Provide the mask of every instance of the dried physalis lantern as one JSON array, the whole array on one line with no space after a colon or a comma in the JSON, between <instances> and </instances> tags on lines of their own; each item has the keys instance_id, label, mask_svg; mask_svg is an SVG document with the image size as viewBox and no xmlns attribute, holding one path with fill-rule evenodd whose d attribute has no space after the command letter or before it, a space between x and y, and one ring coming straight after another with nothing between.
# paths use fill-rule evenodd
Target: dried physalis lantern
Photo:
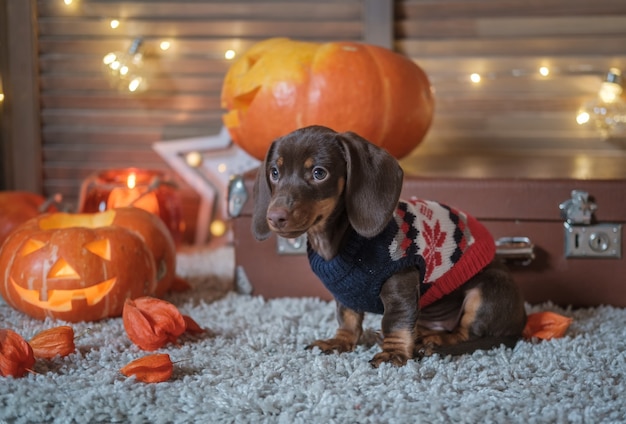
<instances>
[{"instance_id":1,"label":"dried physalis lantern","mask_svg":"<svg viewBox=\"0 0 626 424\"><path fill-rule=\"evenodd\" d=\"M183 316L176 307L176 306L166 301L150 297L144 297L132 300L128 299L125 304L123 311L123 324L129 339L143 350L153 351L171 342L176 342L179 336L185 332L187 324Z\"/></svg>"},{"instance_id":2,"label":"dried physalis lantern","mask_svg":"<svg viewBox=\"0 0 626 424\"><path fill-rule=\"evenodd\" d=\"M69 326L60 326L41 331L28 341L36 358L50 359L58 355L59 356L63 357L75 352L74 333L73 328Z\"/></svg>"},{"instance_id":3,"label":"dried physalis lantern","mask_svg":"<svg viewBox=\"0 0 626 424\"><path fill-rule=\"evenodd\" d=\"M202 334L207 333L207 330L203 328L193 319L189 316L187 315L183 315L183 317L185 324L185 333L192 334Z\"/></svg>"},{"instance_id":4,"label":"dried physalis lantern","mask_svg":"<svg viewBox=\"0 0 626 424\"><path fill-rule=\"evenodd\" d=\"M527 322L523 332L524 338L531 339L549 340L553 338L559 338L564 336L572 321L571 318L549 311L545 311L534 313L528 315Z\"/></svg>"},{"instance_id":5,"label":"dried physalis lantern","mask_svg":"<svg viewBox=\"0 0 626 424\"><path fill-rule=\"evenodd\" d=\"M0 329L0 375L5 377L10 376L18 378L23 376L33 367L35 360L32 348L19 334L9 329Z\"/></svg>"},{"instance_id":6,"label":"dried physalis lantern","mask_svg":"<svg viewBox=\"0 0 626 424\"><path fill-rule=\"evenodd\" d=\"M153 354L138 359L131 362L119 370L122 374L128 377L133 376L139 381L147 383L154 383L167 381L171 376L173 372L173 364L168 354Z\"/></svg>"}]
</instances>

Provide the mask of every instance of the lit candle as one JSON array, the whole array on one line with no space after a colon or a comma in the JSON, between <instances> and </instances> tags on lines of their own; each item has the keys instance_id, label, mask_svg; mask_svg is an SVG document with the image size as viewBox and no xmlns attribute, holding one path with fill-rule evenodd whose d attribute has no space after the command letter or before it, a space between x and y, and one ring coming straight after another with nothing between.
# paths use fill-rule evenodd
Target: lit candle
<instances>
[{"instance_id":1,"label":"lit candle","mask_svg":"<svg viewBox=\"0 0 626 424\"><path fill-rule=\"evenodd\" d=\"M126 178L126 187L114 188L109 195L107 202L107 209L130 206L140 208L152 213L159 215L159 207L158 200L156 196L156 190L152 189L149 184L142 184L137 187L137 174L131 171Z\"/></svg>"},{"instance_id":2,"label":"lit candle","mask_svg":"<svg viewBox=\"0 0 626 424\"><path fill-rule=\"evenodd\" d=\"M176 188L166 175L159 171L146 170L134 168L103 171L90 176L82 183L79 204L79 211L84 213L101 212L105 210L122 207L135 207L140 208L159 216L169 229L175 241L180 243L185 226L182 217L182 209Z\"/></svg>"}]
</instances>

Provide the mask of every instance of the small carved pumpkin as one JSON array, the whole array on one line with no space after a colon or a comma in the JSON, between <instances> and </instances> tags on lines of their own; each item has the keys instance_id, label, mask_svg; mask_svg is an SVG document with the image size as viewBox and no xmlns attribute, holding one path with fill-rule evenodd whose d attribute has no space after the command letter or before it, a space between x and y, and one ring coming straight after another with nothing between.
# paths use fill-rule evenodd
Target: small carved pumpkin
<instances>
[{"instance_id":1,"label":"small carved pumpkin","mask_svg":"<svg viewBox=\"0 0 626 424\"><path fill-rule=\"evenodd\" d=\"M137 208L122 208L94 214L78 214L56 213L38 216L17 227L6 240L0 252L0 292L9 305L38 319L57 318L72 322L91 321L114 316L121 316L125 299L165 292L174 278L168 281L169 269L157 280L157 268L166 266L156 262L154 252L160 256L160 260L169 263L175 254L171 237L160 221L156 218L163 228L152 224L150 213Z\"/></svg>"},{"instance_id":2,"label":"small carved pumpkin","mask_svg":"<svg viewBox=\"0 0 626 424\"><path fill-rule=\"evenodd\" d=\"M370 44L351 42L336 42L322 43L297 41L285 38L271 38L255 44L231 65L224 79L221 96L221 106L228 111L223 117L223 121L235 143L254 157L262 159L274 139L299 128L315 124L327 126L339 132L354 131L398 158L405 156L420 143L430 126L434 111L434 101L430 83L424 71L411 59L387 49Z\"/></svg>"},{"instance_id":3,"label":"small carved pumpkin","mask_svg":"<svg viewBox=\"0 0 626 424\"><path fill-rule=\"evenodd\" d=\"M47 211L51 212L55 210L54 205L47 206L44 197L38 194L22 191L0 191L0 246L12 231L19 225L27 220Z\"/></svg>"}]
</instances>

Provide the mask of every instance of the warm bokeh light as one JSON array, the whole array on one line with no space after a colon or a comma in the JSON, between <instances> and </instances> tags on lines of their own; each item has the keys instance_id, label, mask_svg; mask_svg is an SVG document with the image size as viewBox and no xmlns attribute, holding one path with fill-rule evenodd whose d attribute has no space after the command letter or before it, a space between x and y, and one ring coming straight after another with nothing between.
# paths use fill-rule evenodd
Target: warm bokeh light
<instances>
[{"instance_id":1,"label":"warm bokeh light","mask_svg":"<svg viewBox=\"0 0 626 424\"><path fill-rule=\"evenodd\" d=\"M107 65L108 65L115 61L116 59L117 58L115 53L109 53L103 57L103 63Z\"/></svg>"},{"instance_id":2,"label":"warm bokeh light","mask_svg":"<svg viewBox=\"0 0 626 424\"><path fill-rule=\"evenodd\" d=\"M198 152L197 151L193 151L186 154L185 159L188 165L195 168L199 167L202 164L203 160L202 155Z\"/></svg>"},{"instance_id":3,"label":"warm bokeh light","mask_svg":"<svg viewBox=\"0 0 626 424\"><path fill-rule=\"evenodd\" d=\"M547 67L544 66L539 68L539 73L543 76L545 77L549 75L550 73L550 69Z\"/></svg>"},{"instance_id":4,"label":"warm bokeh light","mask_svg":"<svg viewBox=\"0 0 626 424\"><path fill-rule=\"evenodd\" d=\"M235 51L231 49L230 49L225 52L224 57L228 60L232 60L236 55Z\"/></svg>"},{"instance_id":5,"label":"warm bokeh light","mask_svg":"<svg viewBox=\"0 0 626 424\"><path fill-rule=\"evenodd\" d=\"M110 27L113 29L115 29L119 27L120 23L120 21L116 19L114 19L110 21Z\"/></svg>"},{"instance_id":6,"label":"warm bokeh light","mask_svg":"<svg viewBox=\"0 0 626 424\"><path fill-rule=\"evenodd\" d=\"M139 77L135 77L130 81L128 85L128 89L130 92L134 92L138 90L139 89L143 81L143 78Z\"/></svg>"},{"instance_id":7,"label":"warm bokeh light","mask_svg":"<svg viewBox=\"0 0 626 424\"><path fill-rule=\"evenodd\" d=\"M612 103L617 102L621 95L623 90L620 84L612 81L604 81L601 85L598 95L605 103ZM612 67L611 72L618 77L622 76L621 75L621 70Z\"/></svg>"},{"instance_id":8,"label":"warm bokeh light","mask_svg":"<svg viewBox=\"0 0 626 424\"><path fill-rule=\"evenodd\" d=\"M164 41L162 41L159 46L162 51L164 51L168 50L171 46L171 42L166 40Z\"/></svg>"},{"instance_id":9,"label":"warm bokeh light","mask_svg":"<svg viewBox=\"0 0 626 424\"><path fill-rule=\"evenodd\" d=\"M481 81L481 77L480 74L476 73L474 73L470 75L470 78L471 82L475 83L479 83Z\"/></svg>"},{"instance_id":10,"label":"warm bokeh light","mask_svg":"<svg viewBox=\"0 0 626 424\"><path fill-rule=\"evenodd\" d=\"M214 220L210 225L210 231L211 235L215 237L219 237L223 236L226 232L227 231L227 227L224 221L218 220Z\"/></svg>"},{"instance_id":11,"label":"warm bokeh light","mask_svg":"<svg viewBox=\"0 0 626 424\"><path fill-rule=\"evenodd\" d=\"M582 125L590 121L590 116L588 112L581 112L577 115L576 120L579 125Z\"/></svg>"}]
</instances>

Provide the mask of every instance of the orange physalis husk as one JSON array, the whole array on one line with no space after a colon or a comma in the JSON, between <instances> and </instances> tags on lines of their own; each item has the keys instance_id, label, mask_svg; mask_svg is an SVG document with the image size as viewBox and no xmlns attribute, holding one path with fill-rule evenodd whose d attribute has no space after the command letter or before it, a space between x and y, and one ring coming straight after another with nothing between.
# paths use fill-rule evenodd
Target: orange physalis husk
<instances>
[{"instance_id":1,"label":"orange physalis husk","mask_svg":"<svg viewBox=\"0 0 626 424\"><path fill-rule=\"evenodd\" d=\"M177 308L172 304L163 300L151 297L141 297L134 300L127 299L123 309L123 321L124 327L130 340L143 350L152 351L160 348L169 342L175 342L182 333L184 333L186 326L184 318Z\"/></svg>"},{"instance_id":2,"label":"orange physalis husk","mask_svg":"<svg viewBox=\"0 0 626 424\"><path fill-rule=\"evenodd\" d=\"M147 383L154 383L167 381L171 376L173 372L173 364L168 354L153 354L134 360L119 370L121 373L128 377L135 376L137 380Z\"/></svg>"},{"instance_id":3,"label":"orange physalis husk","mask_svg":"<svg viewBox=\"0 0 626 424\"><path fill-rule=\"evenodd\" d=\"M0 329L0 376L22 377L27 371L31 371L34 364L35 360L32 348L19 334L9 329Z\"/></svg>"},{"instance_id":4,"label":"orange physalis husk","mask_svg":"<svg viewBox=\"0 0 626 424\"><path fill-rule=\"evenodd\" d=\"M58 355L63 357L75 352L74 331L72 327L68 326L60 326L37 333L29 342L29 343L33 350L34 356L37 358L50 359Z\"/></svg>"},{"instance_id":5,"label":"orange physalis husk","mask_svg":"<svg viewBox=\"0 0 626 424\"><path fill-rule=\"evenodd\" d=\"M196 334L201 334L206 332L206 330L199 326L199 324L189 316L183 314L183 318L186 324L186 328L185 333Z\"/></svg>"},{"instance_id":6,"label":"orange physalis husk","mask_svg":"<svg viewBox=\"0 0 626 424\"><path fill-rule=\"evenodd\" d=\"M572 319L555 313L553 312L545 311L528 315L527 322L522 335L527 339L536 338L546 340L563 337L572 321Z\"/></svg>"}]
</instances>

